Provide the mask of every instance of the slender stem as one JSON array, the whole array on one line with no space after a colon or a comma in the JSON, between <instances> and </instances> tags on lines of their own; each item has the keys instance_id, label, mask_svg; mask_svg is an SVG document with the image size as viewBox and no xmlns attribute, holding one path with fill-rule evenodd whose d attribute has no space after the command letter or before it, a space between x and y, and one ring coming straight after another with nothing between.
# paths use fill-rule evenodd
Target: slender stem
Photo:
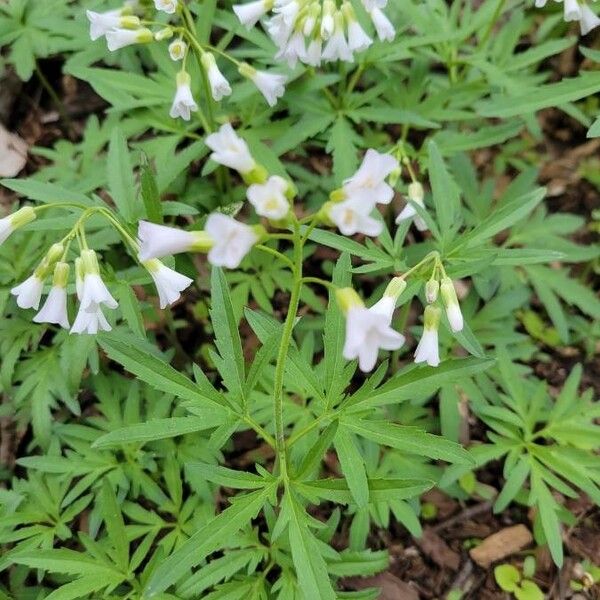
<instances>
[{"instance_id":1,"label":"slender stem","mask_svg":"<svg viewBox=\"0 0 600 600\"><path fill-rule=\"evenodd\" d=\"M274 438L259 424L251 417L248 415L242 415L241 417L244 421L247 424L257 433L261 436L268 445L275 449L276 447L276 442Z\"/></svg>"},{"instance_id":2,"label":"slender stem","mask_svg":"<svg viewBox=\"0 0 600 600\"><path fill-rule=\"evenodd\" d=\"M499 0L496 9L486 30L479 43L479 48L483 48L487 42L500 15L504 7L506 0Z\"/></svg>"},{"instance_id":3,"label":"slender stem","mask_svg":"<svg viewBox=\"0 0 600 600\"><path fill-rule=\"evenodd\" d=\"M276 448L280 471L280 475L285 483L288 479L287 468L287 453L283 415L283 383L287 356L289 347L292 340L293 330L299 306L302 281L303 242L301 237L298 222L294 221L294 267L292 271L293 279L293 285L289 305L277 357L274 381L274 415L276 434Z\"/></svg>"},{"instance_id":4,"label":"slender stem","mask_svg":"<svg viewBox=\"0 0 600 600\"><path fill-rule=\"evenodd\" d=\"M293 271L295 267L294 263L286 256L282 253L274 249L264 245L256 245L255 249L271 255L286 263Z\"/></svg>"},{"instance_id":5,"label":"slender stem","mask_svg":"<svg viewBox=\"0 0 600 600\"><path fill-rule=\"evenodd\" d=\"M309 433L321 423L326 420L333 419L334 413L329 412L325 412L315 419L308 425L298 432L289 438L287 445L288 449L294 445L297 441Z\"/></svg>"},{"instance_id":6,"label":"slender stem","mask_svg":"<svg viewBox=\"0 0 600 600\"><path fill-rule=\"evenodd\" d=\"M302 283L312 283L320 285L330 290L334 290L338 289L336 285L331 282L325 280L317 277L302 277Z\"/></svg>"},{"instance_id":7,"label":"slender stem","mask_svg":"<svg viewBox=\"0 0 600 600\"><path fill-rule=\"evenodd\" d=\"M35 72L40 82L50 97L53 103L56 107L59 113L62 122L65 127L68 134L71 134L72 124L63 103L54 89L45 76L38 63L36 61L35 68Z\"/></svg>"}]
</instances>

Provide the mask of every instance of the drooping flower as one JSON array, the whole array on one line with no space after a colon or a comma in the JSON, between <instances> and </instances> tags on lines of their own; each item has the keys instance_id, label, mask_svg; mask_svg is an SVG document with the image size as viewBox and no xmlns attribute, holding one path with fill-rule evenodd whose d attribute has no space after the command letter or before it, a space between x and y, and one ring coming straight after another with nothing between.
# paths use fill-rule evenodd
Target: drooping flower
<instances>
[{"instance_id":1,"label":"drooping flower","mask_svg":"<svg viewBox=\"0 0 600 600\"><path fill-rule=\"evenodd\" d=\"M22 309L27 309L31 308L38 309L42 294L44 281L38 274L34 273L27 279L20 284L11 289L11 294L16 297L17 305Z\"/></svg>"},{"instance_id":2,"label":"drooping flower","mask_svg":"<svg viewBox=\"0 0 600 600\"><path fill-rule=\"evenodd\" d=\"M446 277L442 279L440 288L441 294L445 307L447 317L453 332L458 332L462 330L464 326L464 321L453 282L450 278Z\"/></svg>"},{"instance_id":3,"label":"drooping flower","mask_svg":"<svg viewBox=\"0 0 600 600\"><path fill-rule=\"evenodd\" d=\"M208 260L213 265L233 269L237 268L243 259L255 244L260 240L254 228L239 222L229 216L219 213L212 213L208 218L204 229L214 242L208 254Z\"/></svg>"},{"instance_id":4,"label":"drooping flower","mask_svg":"<svg viewBox=\"0 0 600 600\"><path fill-rule=\"evenodd\" d=\"M343 235L351 236L360 233L369 236L377 236L381 234L383 227L382 223L378 220L370 216L374 205L362 202L361 198L355 197L351 197L340 202L328 202L324 207L326 216L335 224Z\"/></svg>"},{"instance_id":5,"label":"drooping flower","mask_svg":"<svg viewBox=\"0 0 600 600\"><path fill-rule=\"evenodd\" d=\"M282 59L286 60L290 68L294 68L299 60L304 60L306 57L306 47L304 35L301 31L296 31L290 38L284 46L280 49L275 58L278 59Z\"/></svg>"},{"instance_id":6,"label":"drooping flower","mask_svg":"<svg viewBox=\"0 0 600 600\"><path fill-rule=\"evenodd\" d=\"M250 185L247 191L247 197L249 201L254 207L258 215L274 220L278 220L282 219L289 213L290 205L286 194L289 188L288 182L280 176L272 176L263 184L254 184Z\"/></svg>"},{"instance_id":7,"label":"drooping flower","mask_svg":"<svg viewBox=\"0 0 600 600\"><path fill-rule=\"evenodd\" d=\"M164 12L168 14L174 14L178 7L178 0L154 0L155 8L160 11Z\"/></svg>"},{"instance_id":8,"label":"drooping flower","mask_svg":"<svg viewBox=\"0 0 600 600\"><path fill-rule=\"evenodd\" d=\"M322 59L329 62L338 60L342 60L348 62L353 62L354 58L345 36L344 17L340 11L336 11L334 18L334 29L325 46L322 53Z\"/></svg>"},{"instance_id":9,"label":"drooping flower","mask_svg":"<svg viewBox=\"0 0 600 600\"><path fill-rule=\"evenodd\" d=\"M376 203L389 204L393 198L394 194L393 188L385 181L399 166L398 160L389 154L382 154L373 149L368 149L361 165L355 174L344 182L343 190L348 198L355 198L366 204L374 207Z\"/></svg>"},{"instance_id":10,"label":"drooping flower","mask_svg":"<svg viewBox=\"0 0 600 600\"><path fill-rule=\"evenodd\" d=\"M105 35L107 42L107 46L110 51L114 51L130 45L146 43L152 42L154 38L152 33L148 28L134 29L132 30L119 28L107 31Z\"/></svg>"},{"instance_id":11,"label":"drooping flower","mask_svg":"<svg viewBox=\"0 0 600 600\"><path fill-rule=\"evenodd\" d=\"M160 308L163 309L177 301L180 297L182 292L193 283L192 279L169 268L157 259L153 259L142 264L149 272L156 286L159 296Z\"/></svg>"},{"instance_id":12,"label":"drooping flower","mask_svg":"<svg viewBox=\"0 0 600 600\"><path fill-rule=\"evenodd\" d=\"M201 61L203 66L206 71L213 99L218 102L224 97L231 95L232 91L230 84L220 71L217 65L213 54L206 52L203 53Z\"/></svg>"},{"instance_id":13,"label":"drooping flower","mask_svg":"<svg viewBox=\"0 0 600 600\"><path fill-rule=\"evenodd\" d=\"M184 252L206 252L212 247L212 239L203 231L185 231L177 228L156 224L146 221L140 221L138 227L138 238L140 243L139 260L144 263L150 260Z\"/></svg>"},{"instance_id":14,"label":"drooping flower","mask_svg":"<svg viewBox=\"0 0 600 600\"><path fill-rule=\"evenodd\" d=\"M337 290L336 295L340 306L346 317L346 334L343 355L347 360L353 360L358 358L360 368L364 373L372 370L377 360L379 350L397 350L402 346L405 340L404 336L391 327L391 321L395 305L395 297L385 296L368 310L358 295L351 287Z\"/></svg>"},{"instance_id":15,"label":"drooping flower","mask_svg":"<svg viewBox=\"0 0 600 600\"><path fill-rule=\"evenodd\" d=\"M193 97L190 85L191 83L191 79L188 73L184 71L180 71L177 75L176 81L177 85L176 93L169 113L172 118L176 118L180 117L186 121L191 120L191 113L197 111L198 107Z\"/></svg>"},{"instance_id":16,"label":"drooping flower","mask_svg":"<svg viewBox=\"0 0 600 600\"><path fill-rule=\"evenodd\" d=\"M35 220L36 216L35 210L31 207L23 207L15 212L1 219L0 220L0 245L17 229L25 225L34 220Z\"/></svg>"},{"instance_id":17,"label":"drooping flower","mask_svg":"<svg viewBox=\"0 0 600 600\"><path fill-rule=\"evenodd\" d=\"M600 25L600 17L594 13L591 9L587 4L582 4L581 9L580 28L582 35L587 35L591 31Z\"/></svg>"},{"instance_id":18,"label":"drooping flower","mask_svg":"<svg viewBox=\"0 0 600 600\"><path fill-rule=\"evenodd\" d=\"M218 163L238 171L243 174L251 172L256 166L256 164L245 141L237 135L230 123L226 123L220 127L218 131L208 136L205 141L206 145L212 150L211 159Z\"/></svg>"},{"instance_id":19,"label":"drooping flower","mask_svg":"<svg viewBox=\"0 0 600 600\"><path fill-rule=\"evenodd\" d=\"M104 305L108 308L112 309L116 309L118 304L107 288L100 275L98 260L95 251L90 249L85 249L81 251L81 263L83 271L83 278L80 302L82 309L92 311L97 306Z\"/></svg>"},{"instance_id":20,"label":"drooping flower","mask_svg":"<svg viewBox=\"0 0 600 600\"><path fill-rule=\"evenodd\" d=\"M395 36L395 29L393 25L383 12L379 8L375 7L370 13L371 18L376 30L378 36L381 41L392 41Z\"/></svg>"},{"instance_id":21,"label":"drooping flower","mask_svg":"<svg viewBox=\"0 0 600 600\"><path fill-rule=\"evenodd\" d=\"M249 29L255 26L258 21L273 7L273 0L257 0L242 4L237 4L232 7L234 11L241 23Z\"/></svg>"},{"instance_id":22,"label":"drooping flower","mask_svg":"<svg viewBox=\"0 0 600 600\"><path fill-rule=\"evenodd\" d=\"M415 363L421 363L425 362L432 367L436 367L440 364L438 341L438 333L441 311L437 306L429 305L425 308L424 319L424 331L415 352L414 357Z\"/></svg>"},{"instance_id":23,"label":"drooping flower","mask_svg":"<svg viewBox=\"0 0 600 600\"><path fill-rule=\"evenodd\" d=\"M107 331L111 331L111 327L103 313L101 305L97 304L92 304L85 308L80 304L76 318L70 331L71 334L81 334L85 333L95 335L100 330ZM76 285L77 298L81 301L84 291L84 287L85 269L83 259L79 256L75 261Z\"/></svg>"},{"instance_id":24,"label":"drooping flower","mask_svg":"<svg viewBox=\"0 0 600 600\"><path fill-rule=\"evenodd\" d=\"M58 262L55 266L52 287L42 309L34 316L33 321L37 323L47 323L56 324L66 329L70 327L67 309L67 294L66 287L70 269L68 264L64 262Z\"/></svg>"},{"instance_id":25,"label":"drooping flower","mask_svg":"<svg viewBox=\"0 0 600 600\"><path fill-rule=\"evenodd\" d=\"M354 10L352 6L349 2L344 2L342 9L348 29L348 45L351 52L360 52L366 50L373 42L364 30L358 21Z\"/></svg>"},{"instance_id":26,"label":"drooping flower","mask_svg":"<svg viewBox=\"0 0 600 600\"><path fill-rule=\"evenodd\" d=\"M170 58L174 61L180 61L184 59L186 55L188 48L187 43L180 39L177 39L170 43L168 49L169 54Z\"/></svg>"},{"instance_id":27,"label":"drooping flower","mask_svg":"<svg viewBox=\"0 0 600 600\"><path fill-rule=\"evenodd\" d=\"M419 231L424 231L428 229L427 223L424 220L417 212L416 208L412 204L408 203L406 205L396 218L396 225L406 220L412 219L415 225ZM408 188L408 199L412 202L425 209L424 200L424 190L422 185L417 182L412 182Z\"/></svg>"},{"instance_id":28,"label":"drooping flower","mask_svg":"<svg viewBox=\"0 0 600 600\"><path fill-rule=\"evenodd\" d=\"M435 279L431 279L427 281L425 288L425 294L427 302L431 304L436 302L440 288L439 282Z\"/></svg>"},{"instance_id":29,"label":"drooping flower","mask_svg":"<svg viewBox=\"0 0 600 600\"><path fill-rule=\"evenodd\" d=\"M367 12L371 12L375 8L384 9L387 5L388 0L362 0L363 6Z\"/></svg>"},{"instance_id":30,"label":"drooping flower","mask_svg":"<svg viewBox=\"0 0 600 600\"><path fill-rule=\"evenodd\" d=\"M123 9L117 9L100 13L95 11L87 10L86 13L90 26L90 39L94 41L104 36L110 31L114 29L137 29L140 25L140 21L138 17L125 14Z\"/></svg>"},{"instance_id":31,"label":"drooping flower","mask_svg":"<svg viewBox=\"0 0 600 600\"><path fill-rule=\"evenodd\" d=\"M323 4L320 32L321 38L326 41L333 35L335 28L335 20L336 6L334 0L325 0Z\"/></svg>"},{"instance_id":32,"label":"drooping flower","mask_svg":"<svg viewBox=\"0 0 600 600\"><path fill-rule=\"evenodd\" d=\"M287 77L283 75L261 71L255 69L246 63L242 63L239 68L240 74L253 82L271 107L275 106L278 98L282 96L285 92L285 85L287 81Z\"/></svg>"}]
</instances>

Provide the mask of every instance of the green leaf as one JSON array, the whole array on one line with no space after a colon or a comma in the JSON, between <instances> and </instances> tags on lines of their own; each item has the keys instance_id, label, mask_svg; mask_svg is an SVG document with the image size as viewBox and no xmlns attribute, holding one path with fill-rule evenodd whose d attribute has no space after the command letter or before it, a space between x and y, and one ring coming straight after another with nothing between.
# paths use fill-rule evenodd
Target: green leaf
<instances>
[{"instance_id":1,"label":"green leaf","mask_svg":"<svg viewBox=\"0 0 600 600\"><path fill-rule=\"evenodd\" d=\"M542 528L552 557L557 567L561 568L563 563L563 552L560 521L557 513L559 508L549 489L543 481L537 469L532 471L531 482L531 495L538 509L538 513Z\"/></svg>"},{"instance_id":2,"label":"green leaf","mask_svg":"<svg viewBox=\"0 0 600 600\"><path fill-rule=\"evenodd\" d=\"M544 594L535 582L528 580L524 580L521 584L520 589L518 586L513 592L515 596L516 600L544 600Z\"/></svg>"},{"instance_id":3,"label":"green leaf","mask_svg":"<svg viewBox=\"0 0 600 600\"><path fill-rule=\"evenodd\" d=\"M115 550L115 561L118 567L125 572L127 569L129 561L129 545L122 515L115 493L108 479L109 478L103 478L102 489L100 498L101 502L100 506L102 515L110 541Z\"/></svg>"},{"instance_id":4,"label":"green leaf","mask_svg":"<svg viewBox=\"0 0 600 600\"><path fill-rule=\"evenodd\" d=\"M155 175L147 156L144 153L142 156L141 173L140 181L141 185L141 193L145 208L147 219L151 222L160 224L163 223L163 212L161 199Z\"/></svg>"},{"instance_id":5,"label":"green leaf","mask_svg":"<svg viewBox=\"0 0 600 600\"><path fill-rule=\"evenodd\" d=\"M499 513L503 511L519 492L528 476L530 471L530 464L527 456L522 456L516 466L513 467L505 483L501 492L498 496L494 504L494 512Z\"/></svg>"},{"instance_id":6,"label":"green leaf","mask_svg":"<svg viewBox=\"0 0 600 600\"><path fill-rule=\"evenodd\" d=\"M512 592L517 588L522 576L517 569L517 568L509 564L495 566L494 573L494 577L498 585L503 591Z\"/></svg>"},{"instance_id":7,"label":"green leaf","mask_svg":"<svg viewBox=\"0 0 600 600\"><path fill-rule=\"evenodd\" d=\"M119 127L114 127L110 140L107 161L107 178L109 190L112 198L119 212L126 222L133 222L135 218L136 207L135 182L133 174L133 169L127 145L126 139L122 131Z\"/></svg>"},{"instance_id":8,"label":"green leaf","mask_svg":"<svg viewBox=\"0 0 600 600\"><path fill-rule=\"evenodd\" d=\"M99 562L94 558L85 554L68 549L42 549L38 550L13 554L13 561L19 564L25 565L33 569L39 569L55 573L88 576L100 576L113 579L117 576L122 576L115 567Z\"/></svg>"},{"instance_id":9,"label":"green leaf","mask_svg":"<svg viewBox=\"0 0 600 600\"><path fill-rule=\"evenodd\" d=\"M201 417L190 416L159 419L133 425L111 431L97 439L91 446L97 448L108 448L127 444L144 443L165 439L198 432L217 427L225 422L226 414L223 410L217 410L211 411L207 409Z\"/></svg>"},{"instance_id":10,"label":"green leaf","mask_svg":"<svg viewBox=\"0 0 600 600\"><path fill-rule=\"evenodd\" d=\"M218 368L226 387L242 399L244 392L245 374L244 359L238 325L234 314L229 287L222 269L213 267L211 278L211 320L215 333L215 343L219 352L218 363Z\"/></svg>"},{"instance_id":11,"label":"green leaf","mask_svg":"<svg viewBox=\"0 0 600 600\"><path fill-rule=\"evenodd\" d=\"M114 587L123 581L126 577L115 575L109 576L104 574L102 575L91 575L82 577L74 581L65 584L48 595L45 600L73 600L79 598L87 598L91 594L108 587Z\"/></svg>"},{"instance_id":12,"label":"green leaf","mask_svg":"<svg viewBox=\"0 0 600 600\"><path fill-rule=\"evenodd\" d=\"M48 204L63 202L68 202L78 204L89 207L98 204L86 196L86 195L63 188L55 184L28 179L2 179L0 183L4 186L32 200ZM72 210L80 210L76 208Z\"/></svg>"},{"instance_id":13,"label":"green leaf","mask_svg":"<svg viewBox=\"0 0 600 600\"><path fill-rule=\"evenodd\" d=\"M359 449L354 435L348 431L345 427L339 427L334 440L334 444L340 463L342 471L352 493L354 499L359 508L364 507L369 503L369 491L367 477L363 458Z\"/></svg>"},{"instance_id":14,"label":"green leaf","mask_svg":"<svg viewBox=\"0 0 600 600\"><path fill-rule=\"evenodd\" d=\"M199 529L162 563L158 567L152 574L145 587L143 598L153 598L177 582L190 569L199 564L211 553L224 546L228 545L231 536L244 527L256 516L275 489L274 483L261 490L237 497L233 501L232 505Z\"/></svg>"},{"instance_id":15,"label":"green leaf","mask_svg":"<svg viewBox=\"0 0 600 600\"><path fill-rule=\"evenodd\" d=\"M188 463L185 468L198 475L202 478L221 486L236 489L257 489L264 488L270 481L260 476L254 474L241 471L237 471L224 467L203 463Z\"/></svg>"},{"instance_id":16,"label":"green leaf","mask_svg":"<svg viewBox=\"0 0 600 600\"><path fill-rule=\"evenodd\" d=\"M472 464L473 462L468 452L458 444L414 427L398 425L387 421L378 421L351 419L343 419L342 422L346 428L363 437L372 441L413 454L460 464Z\"/></svg>"},{"instance_id":17,"label":"green leaf","mask_svg":"<svg viewBox=\"0 0 600 600\"><path fill-rule=\"evenodd\" d=\"M346 551L339 553L340 560L336 561L328 561L328 567L329 573L337 577L344 577L357 576L366 577L386 570L389 566L390 560L389 554L386 550L380 551L362 550L364 551Z\"/></svg>"},{"instance_id":18,"label":"green leaf","mask_svg":"<svg viewBox=\"0 0 600 600\"><path fill-rule=\"evenodd\" d=\"M344 180L351 176L357 170L358 164L356 143L360 141L350 123L342 116L338 116L331 130L331 135L328 142L327 151L333 154L333 169L336 185L340 186Z\"/></svg>"},{"instance_id":19,"label":"green leaf","mask_svg":"<svg viewBox=\"0 0 600 600\"><path fill-rule=\"evenodd\" d=\"M131 329L137 336L146 339L146 333L138 301L130 285L126 282L120 281L116 287L116 293L120 308L124 318Z\"/></svg>"}]
</instances>

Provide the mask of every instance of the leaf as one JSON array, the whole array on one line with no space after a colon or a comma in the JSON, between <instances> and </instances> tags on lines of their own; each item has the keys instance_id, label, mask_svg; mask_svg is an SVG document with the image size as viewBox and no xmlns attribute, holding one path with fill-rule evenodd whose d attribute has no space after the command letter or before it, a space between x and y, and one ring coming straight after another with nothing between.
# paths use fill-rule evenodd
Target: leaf
<instances>
[{"instance_id":1,"label":"leaf","mask_svg":"<svg viewBox=\"0 0 600 600\"><path fill-rule=\"evenodd\" d=\"M326 563L322 556L316 540L308 528L307 516L303 509L289 492L284 499L284 504L287 500L289 515L289 538L293 561L299 585L306 600L318 599L323 600L336 600L336 595L331 585Z\"/></svg>"},{"instance_id":2,"label":"leaf","mask_svg":"<svg viewBox=\"0 0 600 600\"><path fill-rule=\"evenodd\" d=\"M494 512L498 513L502 512L520 491L530 471L530 464L527 456L522 456L516 466L512 468L508 476L501 492L498 496L494 504Z\"/></svg>"},{"instance_id":3,"label":"leaf","mask_svg":"<svg viewBox=\"0 0 600 600\"><path fill-rule=\"evenodd\" d=\"M111 135L107 159L107 178L109 190L112 198L119 212L126 222L133 222L135 218L136 201L135 190L135 182L133 174L133 169L127 145L126 139L122 131L119 127L115 127Z\"/></svg>"},{"instance_id":4,"label":"leaf","mask_svg":"<svg viewBox=\"0 0 600 600\"><path fill-rule=\"evenodd\" d=\"M600 91L600 72L581 72L578 77L564 79L560 82L537 86L534 94L529 91L521 95L496 97L489 101L480 103L477 111L480 116L489 117L505 118L515 116L521 116L527 113L531 113L545 108L559 106L593 95Z\"/></svg>"},{"instance_id":5,"label":"leaf","mask_svg":"<svg viewBox=\"0 0 600 600\"><path fill-rule=\"evenodd\" d=\"M130 285L124 281L119 281L116 289L116 293L121 311L127 323L133 332L139 337L145 339L146 335L143 320L137 299Z\"/></svg>"},{"instance_id":6,"label":"leaf","mask_svg":"<svg viewBox=\"0 0 600 600\"><path fill-rule=\"evenodd\" d=\"M244 393L245 373L243 351L237 322L234 314L229 287L222 269L213 267L211 278L211 320L215 333L215 343L219 352L220 360L217 365L226 387L242 399Z\"/></svg>"},{"instance_id":7,"label":"leaf","mask_svg":"<svg viewBox=\"0 0 600 600\"><path fill-rule=\"evenodd\" d=\"M38 550L13 554L13 561L19 564L22 564L34 569L39 569L56 573L87 576L95 575L113 579L117 576L122 576L114 567L100 562L88 555L68 549L42 549Z\"/></svg>"},{"instance_id":8,"label":"leaf","mask_svg":"<svg viewBox=\"0 0 600 600\"><path fill-rule=\"evenodd\" d=\"M78 204L89 207L97 204L85 195L65 189L55 184L28 179L2 179L0 183L4 186L32 200L48 204L63 202L68 202ZM76 207L74 210L80 211Z\"/></svg>"},{"instance_id":9,"label":"leaf","mask_svg":"<svg viewBox=\"0 0 600 600\"><path fill-rule=\"evenodd\" d=\"M129 561L129 545L122 515L115 493L108 479L104 477L100 498L101 502L100 506L102 515L110 541L115 550L115 561L121 570L126 573Z\"/></svg>"},{"instance_id":10,"label":"leaf","mask_svg":"<svg viewBox=\"0 0 600 600\"><path fill-rule=\"evenodd\" d=\"M135 343L126 343L112 334L98 336L99 343L109 357L119 363L129 371L156 389L171 394L182 400L189 400L195 403L202 403L215 409L222 408L214 399L202 394L198 386L184 375L154 355L149 354Z\"/></svg>"},{"instance_id":11,"label":"leaf","mask_svg":"<svg viewBox=\"0 0 600 600\"><path fill-rule=\"evenodd\" d=\"M193 472L202 478L221 486L236 489L257 489L264 488L269 482L269 480L254 474L241 471L237 471L224 467L202 463L187 463L186 469Z\"/></svg>"},{"instance_id":12,"label":"leaf","mask_svg":"<svg viewBox=\"0 0 600 600\"><path fill-rule=\"evenodd\" d=\"M343 181L352 175L356 171L358 164L356 144L359 140L348 120L339 115L331 129L331 135L328 142L327 151L333 154L333 170L335 177L335 182L337 186L341 185Z\"/></svg>"},{"instance_id":13,"label":"leaf","mask_svg":"<svg viewBox=\"0 0 600 600\"><path fill-rule=\"evenodd\" d=\"M521 578L521 576L517 568L509 564L502 564L504 565L499 565L494 568L494 577L498 585L503 591L512 592L517 588Z\"/></svg>"},{"instance_id":14,"label":"leaf","mask_svg":"<svg viewBox=\"0 0 600 600\"><path fill-rule=\"evenodd\" d=\"M369 491L367 477L363 459L355 438L353 434L343 427L339 427L334 440L334 444L342 470L355 501L359 508L365 507L368 503L369 499Z\"/></svg>"},{"instance_id":15,"label":"leaf","mask_svg":"<svg viewBox=\"0 0 600 600\"><path fill-rule=\"evenodd\" d=\"M425 456L435 459L441 459L451 463L472 464L473 462L468 452L458 444L426 432L415 427L398 425L387 421L378 421L350 419L345 419L341 422L350 430L359 435L374 442L420 456Z\"/></svg>"},{"instance_id":16,"label":"leaf","mask_svg":"<svg viewBox=\"0 0 600 600\"><path fill-rule=\"evenodd\" d=\"M141 182L141 193L145 208L147 219L151 222L160 224L163 223L163 215L162 204L155 175L147 156L143 153L142 158L140 184Z\"/></svg>"},{"instance_id":17,"label":"leaf","mask_svg":"<svg viewBox=\"0 0 600 600\"><path fill-rule=\"evenodd\" d=\"M549 489L543 481L537 469L532 471L531 482L531 496L538 509L538 514L549 549L554 562L561 569L563 562L563 552L560 522L558 518L557 512L559 508Z\"/></svg>"},{"instance_id":18,"label":"leaf","mask_svg":"<svg viewBox=\"0 0 600 600\"><path fill-rule=\"evenodd\" d=\"M105 574L101 576L97 575L85 576L71 582L62 585L47 596L45 600L71 600L79 598L87 598L91 593L96 592L108 587L114 587L123 581L126 577L115 575L109 576Z\"/></svg>"},{"instance_id":19,"label":"leaf","mask_svg":"<svg viewBox=\"0 0 600 600\"><path fill-rule=\"evenodd\" d=\"M224 423L226 415L225 411L219 410L211 411L207 410L201 417L192 416L157 419L114 430L100 437L91 446L95 448L107 448L126 444L145 443L198 432L214 428Z\"/></svg>"},{"instance_id":20,"label":"leaf","mask_svg":"<svg viewBox=\"0 0 600 600\"><path fill-rule=\"evenodd\" d=\"M150 577L145 587L143 598L153 598L174 584L193 567L198 565L211 553L228 544L231 536L249 523L261 509L267 500L273 493L275 489L275 484L271 484L264 489L241 496L236 497L231 506L199 529L174 552L157 567Z\"/></svg>"}]
</instances>

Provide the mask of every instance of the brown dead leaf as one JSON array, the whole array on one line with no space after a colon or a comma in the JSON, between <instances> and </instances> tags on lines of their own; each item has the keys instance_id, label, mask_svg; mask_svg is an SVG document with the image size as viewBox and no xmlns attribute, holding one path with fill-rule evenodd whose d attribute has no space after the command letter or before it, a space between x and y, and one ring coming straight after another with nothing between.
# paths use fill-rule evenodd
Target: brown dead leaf
<instances>
[{"instance_id":1,"label":"brown dead leaf","mask_svg":"<svg viewBox=\"0 0 600 600\"><path fill-rule=\"evenodd\" d=\"M488 568L491 564L515 553L532 543L533 539L532 535L525 525L520 524L514 526L508 527L497 532L488 537L478 546L470 550L470 556L480 567Z\"/></svg>"},{"instance_id":2,"label":"brown dead leaf","mask_svg":"<svg viewBox=\"0 0 600 600\"><path fill-rule=\"evenodd\" d=\"M420 596L416 589L387 571L376 576L364 578L358 577L348 578L344 580L345 586L352 590L361 590L374 587L380 588L379 600L419 600Z\"/></svg>"},{"instance_id":3,"label":"brown dead leaf","mask_svg":"<svg viewBox=\"0 0 600 600\"><path fill-rule=\"evenodd\" d=\"M0 124L0 177L15 177L24 167L27 161L27 152L28 148L26 142L17 135L9 132Z\"/></svg>"},{"instance_id":4,"label":"brown dead leaf","mask_svg":"<svg viewBox=\"0 0 600 600\"><path fill-rule=\"evenodd\" d=\"M460 558L459 554L452 550L441 537L430 528L425 528L422 537L414 541L424 553L439 566L443 568L448 568L456 572L460 565Z\"/></svg>"}]
</instances>

